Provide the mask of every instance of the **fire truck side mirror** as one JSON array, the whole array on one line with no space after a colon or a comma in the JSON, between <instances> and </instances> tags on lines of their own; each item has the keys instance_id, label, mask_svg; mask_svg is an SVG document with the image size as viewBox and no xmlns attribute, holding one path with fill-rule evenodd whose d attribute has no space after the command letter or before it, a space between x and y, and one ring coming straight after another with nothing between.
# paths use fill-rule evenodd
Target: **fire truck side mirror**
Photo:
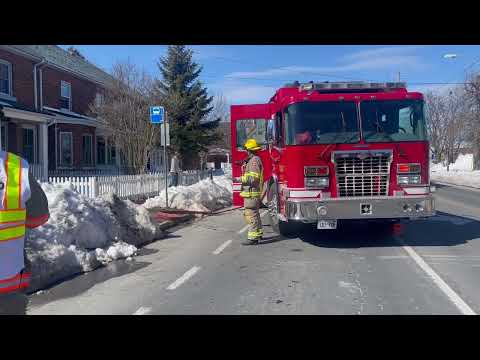
<instances>
[{"instance_id":1,"label":"fire truck side mirror","mask_svg":"<svg viewBox=\"0 0 480 360\"><path fill-rule=\"evenodd\" d=\"M274 119L270 119L267 124L266 139L266 143L270 145L270 144L274 144L276 140L276 134L275 121Z\"/></svg>"}]
</instances>

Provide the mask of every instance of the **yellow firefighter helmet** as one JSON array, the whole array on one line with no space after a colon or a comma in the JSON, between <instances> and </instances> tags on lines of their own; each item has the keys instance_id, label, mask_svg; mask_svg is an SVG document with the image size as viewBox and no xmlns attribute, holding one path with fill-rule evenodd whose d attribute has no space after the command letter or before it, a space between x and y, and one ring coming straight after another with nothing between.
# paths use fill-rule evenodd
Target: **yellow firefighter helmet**
<instances>
[{"instance_id":1,"label":"yellow firefighter helmet","mask_svg":"<svg viewBox=\"0 0 480 360\"><path fill-rule=\"evenodd\" d=\"M261 149L262 148L258 145L256 140L252 138L247 140L244 146L245 149L251 151L256 151Z\"/></svg>"}]
</instances>

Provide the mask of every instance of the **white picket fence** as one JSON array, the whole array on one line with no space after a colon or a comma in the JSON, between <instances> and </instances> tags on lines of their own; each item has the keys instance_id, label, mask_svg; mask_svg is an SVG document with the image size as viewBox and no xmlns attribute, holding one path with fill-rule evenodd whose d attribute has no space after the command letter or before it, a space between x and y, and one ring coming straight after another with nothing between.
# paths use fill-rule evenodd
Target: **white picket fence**
<instances>
[{"instance_id":1,"label":"white picket fence","mask_svg":"<svg viewBox=\"0 0 480 360\"><path fill-rule=\"evenodd\" d=\"M47 179L51 184L60 184L71 183L77 192L90 198L94 198L101 195L112 193L124 199L127 198L133 199L141 197L149 197L158 195L165 187L165 178L163 172L138 175L122 175L100 176L52 176ZM188 186L193 184L208 176L208 172L191 171L180 173L178 185Z\"/></svg>"},{"instance_id":2,"label":"white picket fence","mask_svg":"<svg viewBox=\"0 0 480 360\"><path fill-rule=\"evenodd\" d=\"M163 172L154 174L130 175L95 176L71 177L65 177L61 176L49 177L49 182L55 184L60 184L71 183L77 192L90 198L93 198L110 193L115 194L121 198L133 198L143 196L153 196L158 195L159 191L165 187Z\"/></svg>"}]
</instances>

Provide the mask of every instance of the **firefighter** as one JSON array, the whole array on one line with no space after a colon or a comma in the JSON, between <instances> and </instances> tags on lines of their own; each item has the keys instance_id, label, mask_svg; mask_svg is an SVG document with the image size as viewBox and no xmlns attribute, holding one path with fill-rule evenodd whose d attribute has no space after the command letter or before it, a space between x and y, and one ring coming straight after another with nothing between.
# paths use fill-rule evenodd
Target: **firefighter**
<instances>
[{"instance_id":1,"label":"firefighter","mask_svg":"<svg viewBox=\"0 0 480 360\"><path fill-rule=\"evenodd\" d=\"M244 245L253 245L263 238L263 232L259 210L261 199L263 183L263 164L256 152L262 148L257 143L255 139L248 139L243 147L248 151L248 155L242 166L242 178L241 176L242 189L239 195L244 198L244 218L249 226L247 236L247 241L242 243Z\"/></svg>"},{"instance_id":2,"label":"firefighter","mask_svg":"<svg viewBox=\"0 0 480 360\"><path fill-rule=\"evenodd\" d=\"M29 173L28 162L24 159L12 153L0 151L0 277L0 315L7 314L13 315L26 314L27 298L24 292L29 285L30 274L25 251L25 238L26 228L33 228L43 225L49 218L48 202L45 194L33 176Z\"/></svg>"}]
</instances>

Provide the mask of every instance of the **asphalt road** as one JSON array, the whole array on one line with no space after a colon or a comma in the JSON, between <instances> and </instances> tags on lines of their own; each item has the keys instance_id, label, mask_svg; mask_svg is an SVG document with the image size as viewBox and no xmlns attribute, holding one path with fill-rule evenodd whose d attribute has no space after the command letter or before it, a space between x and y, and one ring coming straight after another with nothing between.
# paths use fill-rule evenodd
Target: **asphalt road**
<instances>
[{"instance_id":1,"label":"asphalt road","mask_svg":"<svg viewBox=\"0 0 480 360\"><path fill-rule=\"evenodd\" d=\"M267 216L263 217L266 240L258 246L243 246L239 243L245 236L243 219L239 210L206 218L172 232L168 238L149 245L141 250L141 255L130 262L122 261L62 283L38 295L31 294L27 314L325 314L480 314L480 192L438 185L436 196L437 216L424 221L405 222L400 233L382 230L368 224L347 224L334 231L320 231L308 228L296 238L288 239L275 235L272 231Z\"/></svg>"}]
</instances>

